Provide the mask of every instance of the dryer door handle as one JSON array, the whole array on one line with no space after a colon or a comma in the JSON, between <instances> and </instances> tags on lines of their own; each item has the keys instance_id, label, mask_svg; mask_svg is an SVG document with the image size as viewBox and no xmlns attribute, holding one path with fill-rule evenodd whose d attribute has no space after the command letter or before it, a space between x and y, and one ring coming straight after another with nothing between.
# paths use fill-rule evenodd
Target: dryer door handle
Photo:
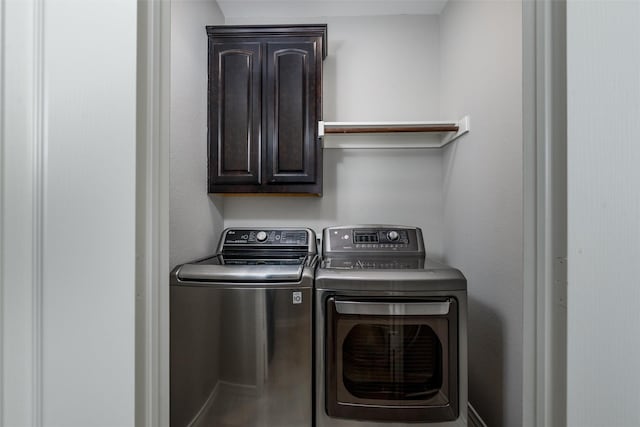
<instances>
[{"instance_id":1,"label":"dryer door handle","mask_svg":"<svg viewBox=\"0 0 640 427\"><path fill-rule=\"evenodd\" d=\"M396 316L403 316L414 315L423 316L446 315L449 313L450 301L429 302L382 302L360 301L334 301L336 311L341 314L352 315Z\"/></svg>"}]
</instances>

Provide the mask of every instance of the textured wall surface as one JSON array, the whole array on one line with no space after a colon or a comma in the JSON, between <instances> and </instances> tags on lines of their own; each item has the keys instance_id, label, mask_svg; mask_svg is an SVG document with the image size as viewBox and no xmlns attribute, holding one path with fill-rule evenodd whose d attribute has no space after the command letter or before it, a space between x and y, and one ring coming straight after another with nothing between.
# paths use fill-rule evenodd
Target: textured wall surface
<instances>
[{"instance_id":1,"label":"textured wall surface","mask_svg":"<svg viewBox=\"0 0 640 427\"><path fill-rule=\"evenodd\" d=\"M633 1L606 2L602 1L568 1L567 11L568 219L567 425L576 427L617 426L640 426L639 398L640 394L640 285L638 261L640 257L640 168L640 121L640 28L640 3Z\"/></svg>"},{"instance_id":2,"label":"textured wall surface","mask_svg":"<svg viewBox=\"0 0 640 427\"><path fill-rule=\"evenodd\" d=\"M219 197L207 195L207 51L208 47L205 25L222 25L225 19L214 1L177 0L172 2L171 9L171 136L170 159L170 266L205 256L214 252L218 236L222 229L223 202Z\"/></svg>"},{"instance_id":3,"label":"textured wall surface","mask_svg":"<svg viewBox=\"0 0 640 427\"><path fill-rule=\"evenodd\" d=\"M522 195L523 180L522 163L522 7L519 2L449 1L441 16L441 114L457 116L467 114L471 116L471 132L446 150L444 158L444 250L446 261L462 270L468 278L469 310L469 399L489 426L516 426L522 423L523 242Z\"/></svg>"}]
</instances>

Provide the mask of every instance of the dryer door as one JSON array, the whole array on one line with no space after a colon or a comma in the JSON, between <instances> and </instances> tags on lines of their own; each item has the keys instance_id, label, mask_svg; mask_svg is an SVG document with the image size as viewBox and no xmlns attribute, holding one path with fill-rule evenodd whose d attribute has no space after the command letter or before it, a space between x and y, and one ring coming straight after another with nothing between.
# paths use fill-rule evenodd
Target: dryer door
<instances>
[{"instance_id":1,"label":"dryer door","mask_svg":"<svg viewBox=\"0 0 640 427\"><path fill-rule=\"evenodd\" d=\"M418 422L455 420L458 415L458 396L457 301L453 298L435 298L420 300L406 300L347 299L336 297L327 299L327 337L326 356L327 412L330 417L375 421Z\"/></svg>"}]
</instances>

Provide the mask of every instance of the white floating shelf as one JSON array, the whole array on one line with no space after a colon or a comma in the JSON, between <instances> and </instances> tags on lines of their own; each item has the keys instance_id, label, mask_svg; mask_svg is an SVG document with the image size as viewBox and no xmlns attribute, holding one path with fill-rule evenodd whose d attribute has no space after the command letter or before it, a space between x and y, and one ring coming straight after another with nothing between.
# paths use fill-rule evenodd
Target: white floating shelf
<instances>
[{"instance_id":1,"label":"white floating shelf","mask_svg":"<svg viewBox=\"0 0 640 427\"><path fill-rule=\"evenodd\" d=\"M393 122L318 122L319 137L323 137L327 135L370 134L411 133L432 133L442 135L437 142L428 141L417 144L388 143L380 144L351 144L347 141L334 144L325 144L325 148L408 148L441 148L470 131L470 116L466 116L456 121L415 121Z\"/></svg>"}]
</instances>

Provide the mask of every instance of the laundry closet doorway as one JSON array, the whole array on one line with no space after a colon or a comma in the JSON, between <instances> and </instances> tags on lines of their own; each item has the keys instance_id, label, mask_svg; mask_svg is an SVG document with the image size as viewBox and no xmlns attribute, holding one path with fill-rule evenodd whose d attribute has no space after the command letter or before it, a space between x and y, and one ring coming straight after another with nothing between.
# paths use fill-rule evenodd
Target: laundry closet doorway
<instances>
[{"instance_id":1,"label":"laundry closet doorway","mask_svg":"<svg viewBox=\"0 0 640 427\"><path fill-rule=\"evenodd\" d=\"M518 402L513 405L501 401L498 405L490 403L486 411L488 420L494 420L498 423L507 423L511 420L521 419L530 420L531 426L535 424L536 411L527 404L533 400L528 397L542 393L540 387L536 389L537 379L543 377L540 367L536 370L531 367L536 365L536 358L527 359L529 354L536 354L534 350L539 343L536 339L537 322L543 323L540 316L545 311L534 304L538 294L534 291L530 294L524 295L525 289L525 281L536 284L535 279L531 279L541 264L535 262L536 256L538 260L549 254L532 249L542 241L532 225L541 220L535 216L527 216L529 212L537 212L536 207L540 202L542 196L536 191L546 172L545 166L534 161L540 154L535 148L536 129L551 125L534 120L536 112L536 101L542 103L541 98L534 97L535 79L538 78L544 80L543 76L537 75L535 71L545 53L538 44L540 51L536 52L534 48L536 37L543 37L545 29L541 20L536 21L535 16L537 12L532 5L526 3L521 6L522 25L518 20L517 26L521 25L520 30L522 39L520 40L521 70L522 75L516 78L522 79L522 86L525 90L522 94L521 108L525 109L525 113L517 120L521 122L521 131L525 136L521 142L522 158L513 165L508 166L517 173L521 174L520 181L525 189L521 195L522 223L513 230L517 233L522 233L524 240L516 246L521 247L522 257L526 257L520 273L515 276L520 283L516 288L516 293L509 297L510 302L516 301L515 305L511 305L509 310L515 309L523 297L525 302L516 313L520 320L509 323L513 330L508 334L515 334L521 327L526 333L519 343L510 339L500 344L510 346L515 350L506 352L510 361L508 367L500 362L497 366L500 371L498 373L499 383L492 383L488 386L498 388L498 392ZM261 200L253 203L246 199L222 200L216 196L203 197L196 196L201 200L200 204L213 220L209 222L211 229L219 229L224 226L231 225L239 225L242 221L255 220L239 213L243 211L250 211L247 207L265 206ZM480 119L483 114L476 114L477 122L473 122L474 118L472 115L472 127L472 131L467 140L462 139L455 143L461 145L450 148L450 152L441 154L442 174L446 180L447 167L457 168L456 157L461 156L461 151L473 147L475 151L473 136L473 127L478 125L476 135L480 134L483 127L487 126L487 122ZM445 244L451 245L455 239L444 242L448 239L441 235L435 242L440 258L445 258L452 255L451 249L445 249ZM335 219L330 216L335 213L336 206L330 206L328 212L329 216L316 219L311 226L319 226L330 225ZM335 165L340 166L344 160L361 162L361 158L345 157L344 153L329 154L334 157ZM170 216L170 221L181 220L186 223L185 218L194 213L176 213L172 210ZM283 205L295 208L288 210L288 218L296 215L296 201L286 200ZM186 257L185 252L179 248L170 250L170 257L177 256ZM329 59L331 58L332 34L332 26L329 18ZM478 314L490 317L493 309L489 308L485 313L477 312ZM326 179L340 179L341 170L337 169L335 178L326 177ZM451 223L449 232L455 234L457 227ZM276 215L277 211L267 212L267 222L272 221L268 215ZM170 197L181 197L172 188ZM172 136L176 132L172 114ZM176 86L172 84L171 94L176 95ZM307 212L302 208L300 217L306 217ZM525 164L524 170L519 170L517 164ZM202 242L200 246L202 251L206 249L206 243ZM476 310L482 310L483 304L476 304ZM340 39L335 37L336 46L340 45ZM539 404L540 413L544 413L544 407ZM523 52L527 52L533 57L526 57ZM504 336L497 335L497 339L503 340ZM484 384L480 378L476 384ZM491 328L496 327L500 328L499 324L494 324ZM535 34L536 25L541 26ZM514 394L506 391L506 390L515 390ZM454 212L459 210L450 205ZM325 200L331 200L325 193ZM340 60L340 56L336 56L335 60ZM172 137L172 143L178 139ZM468 147L461 147L465 142ZM160 318L165 318L160 311ZM429 155L431 160L433 162L433 155ZM546 285L540 283L541 289ZM325 109L325 120L328 112ZM334 74L338 78L342 74ZM511 386L505 385L511 381ZM175 242L173 236L170 241ZM328 221L329 225L322 222ZM471 403L474 404L472 395ZM183 4L176 7L184 7ZM374 154L374 158L380 154ZM479 409L482 415L483 409ZM176 2L180 3L188 3L190 2ZM338 29L337 34L341 34Z\"/></svg>"}]
</instances>

